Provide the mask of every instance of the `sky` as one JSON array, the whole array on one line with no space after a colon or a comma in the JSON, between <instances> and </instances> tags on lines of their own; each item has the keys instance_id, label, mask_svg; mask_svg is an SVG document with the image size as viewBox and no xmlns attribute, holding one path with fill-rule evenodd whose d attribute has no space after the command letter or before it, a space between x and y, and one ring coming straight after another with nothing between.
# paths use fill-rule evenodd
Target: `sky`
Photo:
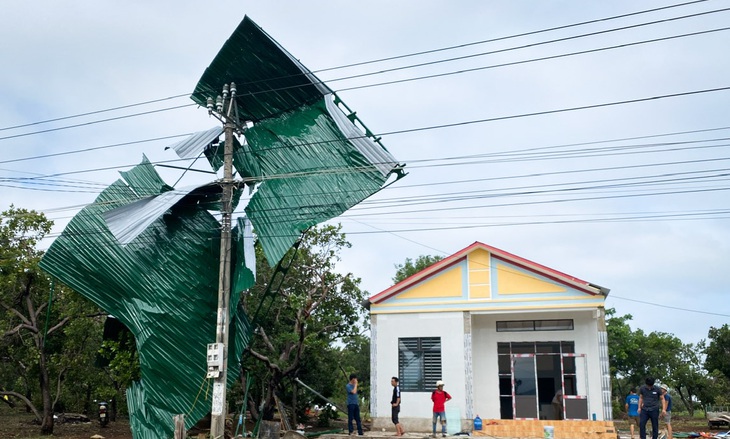
<instances>
[{"instance_id":1,"label":"sky","mask_svg":"<svg viewBox=\"0 0 730 439\"><path fill-rule=\"evenodd\" d=\"M187 134L213 127L217 122L188 98L204 70L246 14L334 90L406 168L409 174L338 218L353 247L343 253L340 268L362 278L361 287L373 295L391 286L396 264L425 255L449 256L477 240L611 290L605 305L633 316L632 328L673 333L688 344L706 337L709 328L730 322L726 289L730 282L730 123L728 107L730 100L730 29L730 1L475 1L321 1L111 2L45 0L5 4L0 22L0 210L13 206L43 211L57 223L46 247L76 212L95 199L97 193L146 156L155 163L178 159L167 147ZM212 180L210 175L188 171L177 187ZM169 185L177 182L182 170L157 168Z\"/></svg>"}]
</instances>

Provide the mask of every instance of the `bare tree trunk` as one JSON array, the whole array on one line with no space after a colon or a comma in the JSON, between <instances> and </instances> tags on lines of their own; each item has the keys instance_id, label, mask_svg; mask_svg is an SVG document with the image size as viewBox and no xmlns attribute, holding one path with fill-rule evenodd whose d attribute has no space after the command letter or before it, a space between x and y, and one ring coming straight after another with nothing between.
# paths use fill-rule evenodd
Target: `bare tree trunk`
<instances>
[{"instance_id":1,"label":"bare tree trunk","mask_svg":"<svg viewBox=\"0 0 730 439\"><path fill-rule=\"evenodd\" d=\"M298 388L296 382L293 382L292 387L292 428L295 429L298 423L297 414L297 392Z\"/></svg>"},{"instance_id":2,"label":"bare tree trunk","mask_svg":"<svg viewBox=\"0 0 730 439\"><path fill-rule=\"evenodd\" d=\"M43 416L41 422L41 435L52 435L54 427L53 412L53 407L51 395L50 386L47 367L45 354L41 348L39 357L40 381L40 385L42 394L43 408Z\"/></svg>"}]
</instances>

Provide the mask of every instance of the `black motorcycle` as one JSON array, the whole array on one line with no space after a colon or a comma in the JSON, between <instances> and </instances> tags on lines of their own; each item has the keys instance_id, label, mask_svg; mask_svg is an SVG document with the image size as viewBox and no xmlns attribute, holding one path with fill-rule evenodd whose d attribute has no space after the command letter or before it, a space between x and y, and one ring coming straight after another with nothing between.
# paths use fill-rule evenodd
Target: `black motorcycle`
<instances>
[{"instance_id":1,"label":"black motorcycle","mask_svg":"<svg viewBox=\"0 0 730 439\"><path fill-rule=\"evenodd\" d=\"M108 403L103 401L98 403L99 407L98 409L98 413L100 425L102 427L106 427L108 424L109 420L108 407Z\"/></svg>"}]
</instances>

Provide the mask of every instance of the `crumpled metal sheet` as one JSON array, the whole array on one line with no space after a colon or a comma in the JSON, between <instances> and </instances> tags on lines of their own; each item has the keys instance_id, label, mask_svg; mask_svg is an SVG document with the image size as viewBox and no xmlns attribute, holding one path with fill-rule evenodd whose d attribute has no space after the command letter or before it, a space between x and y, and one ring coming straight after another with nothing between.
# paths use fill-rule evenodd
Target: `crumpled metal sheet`
<instances>
[{"instance_id":1,"label":"crumpled metal sheet","mask_svg":"<svg viewBox=\"0 0 730 439\"><path fill-rule=\"evenodd\" d=\"M191 96L192 100L205 108L208 97L216 98L221 92L223 84L235 82L237 86L237 103L239 116L244 120L256 122L282 113L319 99L324 95L332 92L329 88L248 17L245 17L205 71Z\"/></svg>"},{"instance_id":2,"label":"crumpled metal sheet","mask_svg":"<svg viewBox=\"0 0 730 439\"><path fill-rule=\"evenodd\" d=\"M179 157L184 158L197 158L204 149L212 142L223 134L224 129L220 126L217 126L208 130L195 133L187 138L169 147L174 150Z\"/></svg>"},{"instance_id":3,"label":"crumpled metal sheet","mask_svg":"<svg viewBox=\"0 0 730 439\"><path fill-rule=\"evenodd\" d=\"M138 198L143 195L149 195L143 198L125 205L109 210L103 213L108 228L122 245L126 245L132 242L159 218L187 197L186 203L192 205L197 204L201 207L210 210L220 210L220 198L223 190L219 184L209 183L204 185L187 187L174 190L163 182L147 158L143 157L142 163L129 171L120 173L125 179ZM242 191L234 190L233 206L237 206ZM150 195L154 188L162 188L164 192Z\"/></svg>"},{"instance_id":4,"label":"crumpled metal sheet","mask_svg":"<svg viewBox=\"0 0 730 439\"><path fill-rule=\"evenodd\" d=\"M342 123L352 124L332 102L331 94L312 104L300 107L278 117L259 122L244 133L253 156L259 165L262 181L245 210L252 223L269 262L275 265L307 228L337 216L379 190L389 175L398 166L395 158L384 148L359 132L355 140L342 131Z\"/></svg>"},{"instance_id":5,"label":"crumpled metal sheet","mask_svg":"<svg viewBox=\"0 0 730 439\"><path fill-rule=\"evenodd\" d=\"M42 268L120 320L134 335L140 359L143 390L137 389L129 403L130 408L141 407L131 419L135 438L156 438L173 437L172 415L189 412L185 425L190 427L210 411L210 402L196 397L206 380L206 344L215 341L219 263L220 223L196 202L186 203L184 198L173 210L157 218L130 245L122 246L107 227L104 218L105 212L167 188L147 161L123 174L126 181L117 180L100 194L95 201L74 217L61 235L52 244L41 261ZM236 380L241 354L250 336L250 329L243 309L232 306L230 311L235 328L231 328L232 349L229 356L229 386ZM253 285L253 276L245 267L243 245L234 246L232 257L232 277L240 280L236 288L246 289ZM234 232L242 240L245 233Z\"/></svg>"}]
</instances>

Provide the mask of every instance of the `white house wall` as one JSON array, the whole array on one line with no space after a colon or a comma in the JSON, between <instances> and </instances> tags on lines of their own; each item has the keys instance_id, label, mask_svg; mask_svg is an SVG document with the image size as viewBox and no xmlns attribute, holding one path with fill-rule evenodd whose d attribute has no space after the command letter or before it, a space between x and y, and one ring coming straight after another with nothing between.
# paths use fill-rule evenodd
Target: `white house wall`
<instances>
[{"instance_id":1,"label":"white house wall","mask_svg":"<svg viewBox=\"0 0 730 439\"><path fill-rule=\"evenodd\" d=\"M604 414L602 403L602 380L597 332L598 328L598 319L603 316L596 310L529 312L490 314L476 314L472 315L474 413L485 419L500 419L500 411L497 342L525 342L574 341L576 353L587 355L588 391L589 416L595 413L597 420L603 420ZM540 320L543 319L574 319L574 330L566 331L503 332L496 332L496 322L508 320Z\"/></svg>"},{"instance_id":2,"label":"white house wall","mask_svg":"<svg viewBox=\"0 0 730 439\"><path fill-rule=\"evenodd\" d=\"M398 338L417 337L441 337L442 361L442 373L445 389L454 398L446 406L451 409L458 408L462 419L466 412L465 352L464 345L464 320L462 312L444 312L440 313L422 313L387 315L389 314L376 315L375 329L371 343L376 345L377 356L371 367L371 378L373 385L371 408L373 418L385 419L390 422L391 411L390 400L392 392L391 377L398 375ZM428 419L429 425L432 411L431 391L426 392L402 392L402 405L400 415L402 421L407 423L407 418L417 418Z\"/></svg>"}]
</instances>

